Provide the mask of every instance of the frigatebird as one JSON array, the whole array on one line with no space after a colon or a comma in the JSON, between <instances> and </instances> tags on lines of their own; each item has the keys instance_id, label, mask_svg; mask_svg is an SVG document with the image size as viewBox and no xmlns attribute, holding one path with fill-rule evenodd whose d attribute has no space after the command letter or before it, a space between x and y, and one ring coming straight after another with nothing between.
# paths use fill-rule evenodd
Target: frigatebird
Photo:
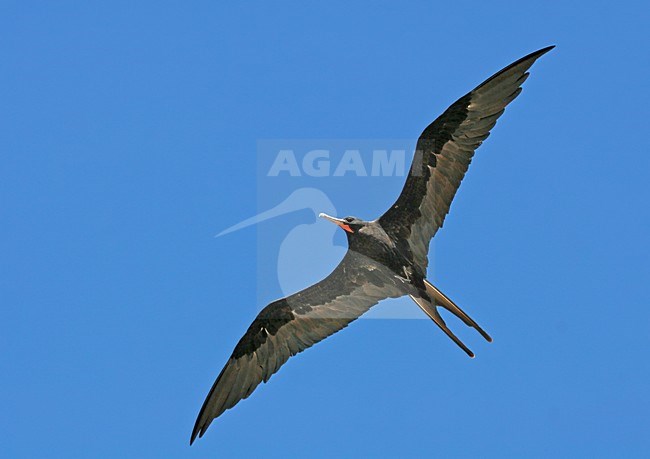
<instances>
[{"instance_id":1,"label":"frigatebird","mask_svg":"<svg viewBox=\"0 0 650 459\"><path fill-rule=\"evenodd\" d=\"M409 296L470 358L475 355L447 326L437 308L442 307L476 330L488 341L493 340L469 315L426 279L429 243L443 223L475 151L488 136L507 105L520 94L522 85L529 75L528 70L539 57L551 50L553 45L527 55L497 73L455 102L423 131L417 142L415 155L403 189L396 202L379 219L368 221L353 217L338 218L324 214L319 215L339 226L347 234L348 250L339 264L325 279L299 292L271 303L259 313L237 345L212 387L201 409L192 432L190 444L203 435L213 420L251 394L262 381L266 382L291 357L347 326L383 299Z\"/></svg>"}]
</instances>

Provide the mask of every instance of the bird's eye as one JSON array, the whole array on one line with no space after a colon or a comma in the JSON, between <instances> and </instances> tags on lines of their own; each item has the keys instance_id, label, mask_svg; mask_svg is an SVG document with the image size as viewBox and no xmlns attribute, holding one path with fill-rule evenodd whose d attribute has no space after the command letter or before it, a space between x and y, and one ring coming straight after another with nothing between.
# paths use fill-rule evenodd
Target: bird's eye
<instances>
[{"instance_id":1,"label":"bird's eye","mask_svg":"<svg viewBox=\"0 0 650 459\"><path fill-rule=\"evenodd\" d=\"M344 220L348 223L350 223L354 221L354 218L350 217L346 217Z\"/></svg>"}]
</instances>

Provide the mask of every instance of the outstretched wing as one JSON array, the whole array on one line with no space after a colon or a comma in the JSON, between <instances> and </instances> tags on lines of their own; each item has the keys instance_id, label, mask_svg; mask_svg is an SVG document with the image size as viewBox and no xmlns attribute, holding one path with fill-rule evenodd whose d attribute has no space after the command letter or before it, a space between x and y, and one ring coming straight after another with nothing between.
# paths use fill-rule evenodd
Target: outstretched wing
<instances>
[{"instance_id":1,"label":"outstretched wing","mask_svg":"<svg viewBox=\"0 0 650 459\"><path fill-rule=\"evenodd\" d=\"M402 296L407 293L403 280L363 255L348 250L345 257L330 275L320 282L300 292L272 303L261 311L242 338L212 387L202 407L193 430L190 443L204 434L212 420L250 395L262 381L266 382L289 358L345 327L382 299Z\"/></svg>"},{"instance_id":2,"label":"outstretched wing","mask_svg":"<svg viewBox=\"0 0 650 459\"><path fill-rule=\"evenodd\" d=\"M428 261L427 257L430 241L443 223L455 194L468 168L475 151L487 137L508 104L521 93L521 86L528 76L527 71L538 58L554 47L550 46L525 56L494 75L450 106L445 112L425 129L418 140L414 159L403 190L395 204L380 218L380 224L393 238L407 240L415 261L425 274Z\"/></svg>"}]
</instances>

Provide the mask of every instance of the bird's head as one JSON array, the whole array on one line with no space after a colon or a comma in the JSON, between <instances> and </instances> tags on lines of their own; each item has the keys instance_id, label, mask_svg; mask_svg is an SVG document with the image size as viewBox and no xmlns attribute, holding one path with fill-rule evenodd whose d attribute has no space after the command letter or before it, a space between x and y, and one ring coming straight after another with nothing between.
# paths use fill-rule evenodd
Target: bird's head
<instances>
[{"instance_id":1,"label":"bird's head","mask_svg":"<svg viewBox=\"0 0 650 459\"><path fill-rule=\"evenodd\" d=\"M357 232L367 224L367 222L352 216L349 216L341 219L334 217L328 215L324 213L320 213L318 217L324 218L340 227L350 235L356 234Z\"/></svg>"}]
</instances>

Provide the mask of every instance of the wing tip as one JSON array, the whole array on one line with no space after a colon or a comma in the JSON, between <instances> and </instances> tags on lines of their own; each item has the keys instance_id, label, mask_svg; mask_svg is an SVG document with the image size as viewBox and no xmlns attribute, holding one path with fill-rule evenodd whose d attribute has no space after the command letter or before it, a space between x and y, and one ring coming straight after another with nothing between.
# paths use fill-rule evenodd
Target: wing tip
<instances>
[{"instance_id":1,"label":"wing tip","mask_svg":"<svg viewBox=\"0 0 650 459\"><path fill-rule=\"evenodd\" d=\"M190 440L190 446L193 444L197 437L201 438L203 434L202 430L202 426L198 423L198 420L193 429Z\"/></svg>"},{"instance_id":2,"label":"wing tip","mask_svg":"<svg viewBox=\"0 0 650 459\"><path fill-rule=\"evenodd\" d=\"M519 67L523 65L523 74L526 74L529 68L535 63L538 58L547 53L556 47L556 45L551 45L528 54L512 63L496 73L475 88L472 92L474 92L484 87L500 76L515 68Z\"/></svg>"},{"instance_id":3,"label":"wing tip","mask_svg":"<svg viewBox=\"0 0 650 459\"><path fill-rule=\"evenodd\" d=\"M193 429L190 440L190 446L192 445L197 438L202 438L207 430L207 429L211 423L211 420L206 422L201 422L198 419Z\"/></svg>"},{"instance_id":4,"label":"wing tip","mask_svg":"<svg viewBox=\"0 0 650 459\"><path fill-rule=\"evenodd\" d=\"M511 67L513 67L525 61L531 60L535 61L536 60L543 55L549 52L557 46L555 45L551 45L528 54L511 65Z\"/></svg>"},{"instance_id":5,"label":"wing tip","mask_svg":"<svg viewBox=\"0 0 650 459\"><path fill-rule=\"evenodd\" d=\"M210 423L210 421L206 422L204 415L208 401L213 390L211 390L203 405L195 422L192 432L190 440L190 446L193 444L197 437L200 438L202 437Z\"/></svg>"},{"instance_id":6,"label":"wing tip","mask_svg":"<svg viewBox=\"0 0 650 459\"><path fill-rule=\"evenodd\" d=\"M555 48L557 46L554 44L545 47L539 50L532 54L539 53L540 55L543 54L544 54Z\"/></svg>"}]
</instances>

